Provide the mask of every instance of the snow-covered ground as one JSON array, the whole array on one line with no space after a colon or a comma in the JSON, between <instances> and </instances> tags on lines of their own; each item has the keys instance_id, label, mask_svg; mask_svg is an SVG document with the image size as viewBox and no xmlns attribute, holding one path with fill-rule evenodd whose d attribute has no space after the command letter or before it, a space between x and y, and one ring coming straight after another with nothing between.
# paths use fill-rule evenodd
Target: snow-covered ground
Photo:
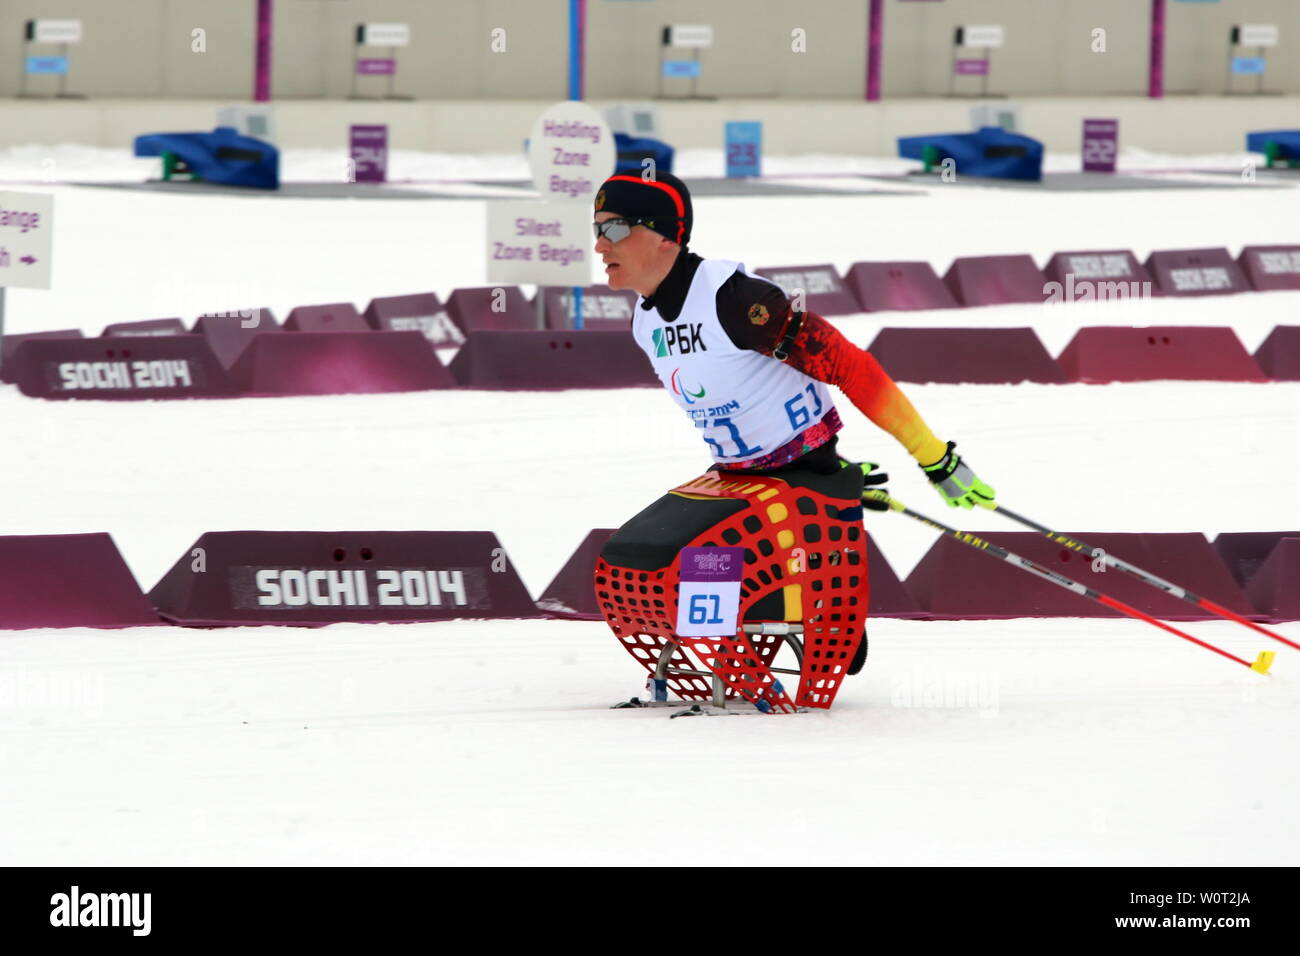
<instances>
[{"instance_id":1,"label":"snow-covered ground","mask_svg":"<svg viewBox=\"0 0 1300 956\"><path fill-rule=\"evenodd\" d=\"M1295 666L1282 660L1266 679L1137 623L1077 621L934 624L876 621L869 665L826 713L671 720L663 710L608 710L608 702L639 692L630 662L600 623L518 622L210 631L22 632L4 639L2 856L8 865L253 864L694 864L700 851L726 865L910 864L1295 864L1298 835L1293 810L1300 778L1291 743L1297 730ZM722 800L742 806L737 838L710 845ZM1227 625L1203 624L1196 630L1241 651L1257 646ZM692 851L680 845L681 832L700 834ZM761 820L761 840L746 819Z\"/></svg>"},{"instance_id":2,"label":"snow-covered ground","mask_svg":"<svg viewBox=\"0 0 1300 956\"><path fill-rule=\"evenodd\" d=\"M727 863L945 863L1296 864L1300 832L1292 811L1300 777L1288 743L1300 728L1300 655L1283 646L1267 679L1138 622L1078 620L940 623L872 622L870 662L828 712L777 718L671 720L661 711L608 711L607 704L640 692L639 672L602 624L540 621L275 628L26 631L0 635L0 859L12 864L251 863L666 863L664 813L698 828L700 800L775 804L771 842L737 841L709 852ZM537 595L590 528L616 526L663 491L707 467L705 449L668 399L653 390L527 394L476 392L148 403L39 402L0 385L0 490L6 534L110 531L145 589L206 529L489 529L498 533L531 592ZM110 322L266 305L282 316L291 306L484 283L484 202L423 200L370 202L192 197L56 185L55 289L8 291L7 332L80 326L91 335ZM1104 386L906 386L921 412L1017 510L1070 530L1285 530L1300 527L1300 384L1148 383ZM1069 194L936 187L909 195L697 200L696 250L754 266L921 257L942 270L955 255L1123 247L1134 249L1300 242L1300 189L1241 188ZM1230 324L1252 350L1274 324L1300 324L1300 293L847 317L836 323L863 346L886 324L1029 325L1055 354L1080 324ZM940 503L893 442L845 404L844 450L885 464L903 501L936 514ZM904 575L933 538L906 519L879 515L869 528ZM1250 659L1268 642L1232 624L1189 624L1193 632ZM9 151L0 178L40 182L41 152ZM973 529L1000 527L995 516L944 515ZM502 156L486 178L515 176Z\"/></svg>"}]
</instances>

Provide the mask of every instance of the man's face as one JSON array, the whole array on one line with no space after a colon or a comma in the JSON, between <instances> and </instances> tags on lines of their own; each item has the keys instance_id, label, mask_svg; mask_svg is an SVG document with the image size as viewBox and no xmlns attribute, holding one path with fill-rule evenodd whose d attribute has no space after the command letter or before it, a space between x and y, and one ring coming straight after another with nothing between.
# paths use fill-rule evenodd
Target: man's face
<instances>
[{"instance_id":1,"label":"man's face","mask_svg":"<svg viewBox=\"0 0 1300 956\"><path fill-rule=\"evenodd\" d=\"M606 282L612 290L632 289L646 295L652 293L659 280L665 258L670 252L674 258L677 246L644 225L636 225L628 237L616 243L603 236L597 239L594 248L605 264ZM602 211L594 214L597 223L622 217L615 213ZM671 251L664 248L672 245Z\"/></svg>"}]
</instances>

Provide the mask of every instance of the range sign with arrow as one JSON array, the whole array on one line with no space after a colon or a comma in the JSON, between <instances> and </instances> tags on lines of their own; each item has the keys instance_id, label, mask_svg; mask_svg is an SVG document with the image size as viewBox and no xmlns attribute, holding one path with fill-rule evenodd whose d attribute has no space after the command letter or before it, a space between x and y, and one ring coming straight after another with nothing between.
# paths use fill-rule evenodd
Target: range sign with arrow
<instances>
[{"instance_id":1,"label":"range sign with arrow","mask_svg":"<svg viewBox=\"0 0 1300 956\"><path fill-rule=\"evenodd\" d=\"M17 287L46 289L50 288L50 269L53 223L53 196L48 194L17 192L0 192L0 287Z\"/></svg>"}]
</instances>

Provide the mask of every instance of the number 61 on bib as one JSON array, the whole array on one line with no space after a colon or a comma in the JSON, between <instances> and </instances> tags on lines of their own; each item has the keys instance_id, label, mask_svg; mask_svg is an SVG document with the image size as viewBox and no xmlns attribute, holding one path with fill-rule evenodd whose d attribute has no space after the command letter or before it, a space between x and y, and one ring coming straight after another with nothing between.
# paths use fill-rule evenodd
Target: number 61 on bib
<instances>
[{"instance_id":1,"label":"number 61 on bib","mask_svg":"<svg viewBox=\"0 0 1300 956\"><path fill-rule=\"evenodd\" d=\"M709 637L735 634L739 607L740 590L744 564L744 549L727 547L688 547L681 550L676 633L689 637Z\"/></svg>"}]
</instances>

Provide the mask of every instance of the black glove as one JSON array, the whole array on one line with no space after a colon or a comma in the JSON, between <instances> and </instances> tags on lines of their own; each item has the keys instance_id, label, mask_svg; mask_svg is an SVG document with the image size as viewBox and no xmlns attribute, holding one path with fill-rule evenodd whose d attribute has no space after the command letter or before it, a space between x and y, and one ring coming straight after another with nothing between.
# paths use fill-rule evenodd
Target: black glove
<instances>
[{"instance_id":1,"label":"black glove","mask_svg":"<svg viewBox=\"0 0 1300 956\"><path fill-rule=\"evenodd\" d=\"M869 491L879 491L888 494L887 490L884 486L888 481L888 474L882 471L875 471L879 467L876 463L868 462L863 462L858 465L862 470L864 477L864 494ZM864 497L862 502L864 507L870 510L884 512L890 510L887 504L869 497Z\"/></svg>"}]
</instances>

